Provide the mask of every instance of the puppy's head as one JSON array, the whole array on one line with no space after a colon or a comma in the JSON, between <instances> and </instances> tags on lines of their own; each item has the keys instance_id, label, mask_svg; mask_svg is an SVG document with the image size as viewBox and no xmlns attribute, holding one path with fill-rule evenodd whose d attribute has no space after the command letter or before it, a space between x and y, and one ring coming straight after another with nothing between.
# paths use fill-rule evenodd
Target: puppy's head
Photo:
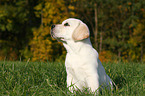
<instances>
[{"instance_id":1,"label":"puppy's head","mask_svg":"<svg viewBox=\"0 0 145 96\"><path fill-rule=\"evenodd\" d=\"M79 20L77 19L71 18L69 19L68 19L62 22L62 24L60 24L52 25L51 30L51 36L59 41L63 42L67 42L68 40L79 41L84 39L89 38L89 30L86 24Z\"/></svg>"}]
</instances>

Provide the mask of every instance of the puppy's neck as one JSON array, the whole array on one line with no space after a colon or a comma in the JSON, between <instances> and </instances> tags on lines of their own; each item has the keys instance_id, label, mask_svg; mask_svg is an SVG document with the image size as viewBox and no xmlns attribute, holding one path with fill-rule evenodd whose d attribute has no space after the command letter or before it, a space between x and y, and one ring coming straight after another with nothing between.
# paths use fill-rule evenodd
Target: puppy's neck
<instances>
[{"instance_id":1,"label":"puppy's neck","mask_svg":"<svg viewBox=\"0 0 145 96\"><path fill-rule=\"evenodd\" d=\"M81 52L85 52L81 50L85 50L89 47L92 47L92 45L90 41L90 38L88 38L80 41L76 41L70 40L66 42L68 43L63 43L63 44L66 49L68 53L75 54L84 54Z\"/></svg>"}]
</instances>

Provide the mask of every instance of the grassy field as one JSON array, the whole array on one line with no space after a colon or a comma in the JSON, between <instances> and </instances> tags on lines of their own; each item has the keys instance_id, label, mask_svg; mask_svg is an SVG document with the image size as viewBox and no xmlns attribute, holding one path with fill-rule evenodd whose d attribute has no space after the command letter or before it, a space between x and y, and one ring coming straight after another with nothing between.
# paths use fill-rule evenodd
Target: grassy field
<instances>
[{"instance_id":1,"label":"grassy field","mask_svg":"<svg viewBox=\"0 0 145 96\"><path fill-rule=\"evenodd\" d=\"M41 62L22 62L16 61L18 62L4 61L0 61L0 96L8 95L13 96L57 96L73 95L80 96L93 96L93 94L91 94L86 91L82 92L78 91L74 94L70 93L67 88L66 85L66 73L65 69L64 62L49 62L45 63ZM113 93L106 90L105 90L101 93L98 95L107 96L111 96L109 95L116 96L145 96L145 64L143 63L124 63L121 62L117 63L103 63L103 65L106 70L106 72L112 79L116 84L118 88L114 88Z\"/></svg>"}]
</instances>

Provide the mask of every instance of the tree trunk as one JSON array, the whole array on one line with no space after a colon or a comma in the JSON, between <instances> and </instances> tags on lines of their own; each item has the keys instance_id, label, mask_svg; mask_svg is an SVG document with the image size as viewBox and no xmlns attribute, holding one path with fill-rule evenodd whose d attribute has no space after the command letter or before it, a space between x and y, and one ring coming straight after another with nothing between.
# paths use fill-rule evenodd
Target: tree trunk
<instances>
[{"instance_id":1,"label":"tree trunk","mask_svg":"<svg viewBox=\"0 0 145 96\"><path fill-rule=\"evenodd\" d=\"M95 15L95 22L94 35L95 47L97 50L98 48L97 36L98 34L98 26L97 22L98 24L97 15L97 4L93 5L96 7L94 7Z\"/></svg>"},{"instance_id":2,"label":"tree trunk","mask_svg":"<svg viewBox=\"0 0 145 96\"><path fill-rule=\"evenodd\" d=\"M121 51L118 51L118 58L122 57L121 56Z\"/></svg>"},{"instance_id":3,"label":"tree trunk","mask_svg":"<svg viewBox=\"0 0 145 96\"><path fill-rule=\"evenodd\" d=\"M100 39L99 52L103 51L102 50L102 42L103 36L103 32L101 30L100 35Z\"/></svg>"}]
</instances>

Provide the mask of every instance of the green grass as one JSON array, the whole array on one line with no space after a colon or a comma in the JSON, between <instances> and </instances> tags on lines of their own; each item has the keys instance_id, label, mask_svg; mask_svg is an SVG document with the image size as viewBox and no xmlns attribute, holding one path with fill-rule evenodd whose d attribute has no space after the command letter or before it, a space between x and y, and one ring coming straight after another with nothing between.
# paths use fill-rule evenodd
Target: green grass
<instances>
[{"instance_id":1,"label":"green grass","mask_svg":"<svg viewBox=\"0 0 145 96\"><path fill-rule=\"evenodd\" d=\"M49 62L45 63L41 62L18 62L20 61L15 62L7 61L8 62L2 61L0 63L0 96L8 95L13 96L57 96L73 95L80 96L94 96L93 94L89 93L86 91L82 92L78 91L77 92L73 94L69 92L66 86L66 73L65 69L64 62ZM106 90L105 90L101 93L99 93L99 95L106 96L111 96L109 95L118 96L145 96L145 64L141 63L124 63L121 62L117 63L103 63L104 69L105 67L106 72L116 84L118 88L114 88L113 93Z\"/></svg>"}]
</instances>

